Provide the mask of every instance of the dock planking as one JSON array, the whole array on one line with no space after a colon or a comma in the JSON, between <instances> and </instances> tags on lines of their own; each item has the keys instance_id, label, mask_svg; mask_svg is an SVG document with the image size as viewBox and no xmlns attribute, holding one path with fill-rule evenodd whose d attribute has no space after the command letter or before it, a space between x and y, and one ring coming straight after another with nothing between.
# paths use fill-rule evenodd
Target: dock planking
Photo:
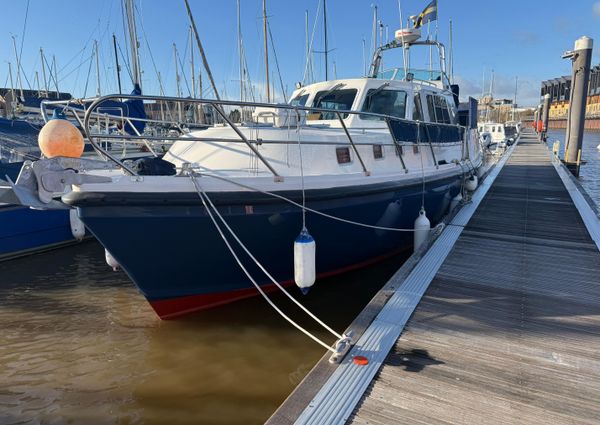
<instances>
[{"instance_id":1,"label":"dock planking","mask_svg":"<svg viewBox=\"0 0 600 425\"><path fill-rule=\"evenodd\" d=\"M349 420L353 424L387 424L404 423L427 424L533 424L596 424L600 422L600 264L600 255L566 189L550 160L546 147L531 137L524 137L511 155L436 275L409 322Z\"/></svg>"}]
</instances>

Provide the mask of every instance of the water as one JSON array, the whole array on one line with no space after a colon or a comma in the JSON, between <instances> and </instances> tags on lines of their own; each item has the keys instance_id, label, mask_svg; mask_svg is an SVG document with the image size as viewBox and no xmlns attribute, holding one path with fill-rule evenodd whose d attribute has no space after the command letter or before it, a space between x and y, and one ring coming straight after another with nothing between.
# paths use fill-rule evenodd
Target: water
<instances>
[{"instance_id":1,"label":"water","mask_svg":"<svg viewBox=\"0 0 600 425\"><path fill-rule=\"evenodd\" d=\"M600 206L600 151L597 147L600 143L600 132L585 131L584 135L582 149L582 159L587 164L581 166L579 179L580 183L596 204ZM564 152L565 130L549 130L547 144L552 148L553 141L558 140L561 142L560 156L564 159Z\"/></svg>"},{"instance_id":2,"label":"water","mask_svg":"<svg viewBox=\"0 0 600 425\"><path fill-rule=\"evenodd\" d=\"M263 423L324 353L323 349L279 318L261 298L254 298L213 310L202 312L177 321L160 321L123 272L112 272L104 262L103 248L95 242L87 242L71 247L0 264L0 424L244 424ZM320 281L304 300L306 305L339 331L343 330L400 265L404 258L396 258L370 268ZM334 341L310 322L301 321L329 343ZM276 296L287 311L297 312L280 296Z\"/></svg>"}]
</instances>

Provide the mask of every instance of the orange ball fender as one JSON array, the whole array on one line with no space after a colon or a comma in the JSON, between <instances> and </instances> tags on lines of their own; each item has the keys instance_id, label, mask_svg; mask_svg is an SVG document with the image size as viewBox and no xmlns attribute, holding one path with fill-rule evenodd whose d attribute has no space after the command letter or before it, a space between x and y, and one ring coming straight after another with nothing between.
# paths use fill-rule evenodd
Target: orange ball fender
<instances>
[{"instance_id":1,"label":"orange ball fender","mask_svg":"<svg viewBox=\"0 0 600 425\"><path fill-rule=\"evenodd\" d=\"M56 118L57 114L48 121L41 130L38 136L38 145L43 155L48 158L59 157L71 157L76 158L81 157L84 149L84 140L82 135L78 128L69 121L61 118Z\"/></svg>"}]
</instances>

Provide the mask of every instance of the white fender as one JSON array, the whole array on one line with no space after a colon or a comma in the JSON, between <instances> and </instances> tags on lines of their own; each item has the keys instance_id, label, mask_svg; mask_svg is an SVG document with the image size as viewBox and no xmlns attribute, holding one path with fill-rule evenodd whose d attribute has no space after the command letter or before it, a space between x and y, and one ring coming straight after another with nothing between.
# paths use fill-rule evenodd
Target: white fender
<instances>
[{"instance_id":1,"label":"white fender","mask_svg":"<svg viewBox=\"0 0 600 425\"><path fill-rule=\"evenodd\" d=\"M430 222L426 215L424 208L421 209L417 218L414 225L414 251L417 251L422 244L426 241L429 235L430 229Z\"/></svg>"},{"instance_id":2,"label":"white fender","mask_svg":"<svg viewBox=\"0 0 600 425\"><path fill-rule=\"evenodd\" d=\"M77 214L77 210L72 208L69 212L70 229L73 236L77 241L82 241L85 236L85 226Z\"/></svg>"},{"instance_id":3,"label":"white fender","mask_svg":"<svg viewBox=\"0 0 600 425\"><path fill-rule=\"evenodd\" d=\"M304 228L294 242L294 275L296 284L301 290L303 294L307 294L309 290L313 285L316 279L316 245L315 241L305 228Z\"/></svg>"},{"instance_id":4,"label":"white fender","mask_svg":"<svg viewBox=\"0 0 600 425\"><path fill-rule=\"evenodd\" d=\"M114 270L112 271L117 271L120 266L120 265L112 255L106 248L105 250L105 260L108 265Z\"/></svg>"},{"instance_id":5,"label":"white fender","mask_svg":"<svg viewBox=\"0 0 600 425\"><path fill-rule=\"evenodd\" d=\"M462 202L463 198L461 193L459 192L452 200L450 204L450 211L452 211Z\"/></svg>"},{"instance_id":6,"label":"white fender","mask_svg":"<svg viewBox=\"0 0 600 425\"><path fill-rule=\"evenodd\" d=\"M478 178L476 175L472 175L472 176L466 179L465 182L465 189L470 192L474 192L477 189L478 185Z\"/></svg>"}]
</instances>

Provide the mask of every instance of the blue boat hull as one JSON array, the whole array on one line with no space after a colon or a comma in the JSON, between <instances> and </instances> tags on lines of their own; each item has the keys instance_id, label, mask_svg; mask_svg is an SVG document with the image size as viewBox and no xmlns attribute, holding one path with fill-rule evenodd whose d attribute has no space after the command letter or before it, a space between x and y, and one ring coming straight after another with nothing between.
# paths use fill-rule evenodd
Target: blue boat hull
<instances>
[{"instance_id":1,"label":"blue boat hull","mask_svg":"<svg viewBox=\"0 0 600 425\"><path fill-rule=\"evenodd\" d=\"M76 242L71 232L68 210L34 210L26 207L2 205L0 209L0 260L4 260L38 252L63 245Z\"/></svg>"},{"instance_id":2,"label":"blue boat hull","mask_svg":"<svg viewBox=\"0 0 600 425\"><path fill-rule=\"evenodd\" d=\"M65 201L78 207L79 214L86 226L112 254L161 317L168 318L258 294L251 283L237 264L222 240L196 194L189 199L155 198L143 193L144 198L134 199L124 194L106 194L95 199L76 198L81 194L71 192L74 197ZM302 219L300 209L288 203L258 194L239 193L230 195L209 194L228 223L253 254L279 282L291 283L293 278L293 242L301 228ZM341 272L382 259L412 246L413 233L377 230L344 223L307 212L307 226L317 243L316 267L320 276ZM308 194L307 206L337 217L380 226L412 229L422 202L422 185L417 184L409 187L385 187L365 193L319 195L318 191ZM456 177L426 183L425 206L429 219L435 223L444 215L452 197L459 191L460 183ZM270 283L247 256L236 247L247 268L259 283L270 290ZM298 192L289 195L298 199Z\"/></svg>"}]
</instances>

